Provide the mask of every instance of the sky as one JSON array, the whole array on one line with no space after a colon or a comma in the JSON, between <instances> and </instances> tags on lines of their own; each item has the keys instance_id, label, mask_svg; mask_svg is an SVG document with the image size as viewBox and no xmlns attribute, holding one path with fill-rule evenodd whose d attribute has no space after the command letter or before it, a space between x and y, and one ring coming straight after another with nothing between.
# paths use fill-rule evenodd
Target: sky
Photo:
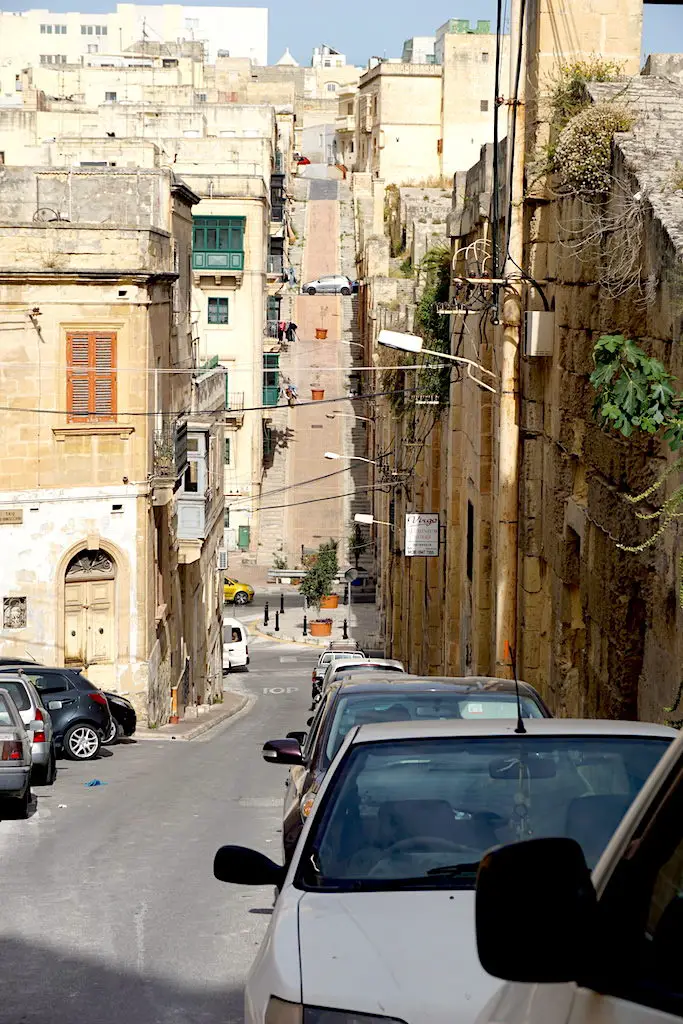
<instances>
[{"instance_id":1,"label":"sky","mask_svg":"<svg viewBox=\"0 0 683 1024\"><path fill-rule=\"evenodd\" d=\"M309 64L312 47L323 42L346 54L351 63L365 67L370 56L400 57L404 40L414 35L430 35L449 18L495 19L495 0L450 0L422 0L417 4L412 0L274 0L269 4L263 0L252 4L229 3L220 6L270 6L269 61L276 62L287 46L300 63ZM643 52L683 52L683 2L678 4L646 5ZM56 12L77 11L98 13L115 9L116 0L36 0L31 4L18 0L0 1L0 10L17 11L36 6ZM200 5L209 5L212 0L204 0Z\"/></svg>"}]
</instances>

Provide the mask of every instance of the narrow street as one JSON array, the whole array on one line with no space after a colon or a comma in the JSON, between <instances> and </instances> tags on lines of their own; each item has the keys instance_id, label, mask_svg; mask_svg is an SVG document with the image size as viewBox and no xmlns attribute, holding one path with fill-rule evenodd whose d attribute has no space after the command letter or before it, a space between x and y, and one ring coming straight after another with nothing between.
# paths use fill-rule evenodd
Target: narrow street
<instances>
[{"instance_id":1,"label":"narrow street","mask_svg":"<svg viewBox=\"0 0 683 1024\"><path fill-rule=\"evenodd\" d=\"M212 864L216 848L225 843L245 843L279 859L281 808L286 769L266 764L261 757L262 742L306 725L314 650L251 638L251 670L226 677L226 685L247 692L254 700L245 712L192 743L153 740L122 744L92 764L62 761L56 786L38 789L38 811L27 821L0 821L0 857L3 867L0 955L3 977L0 1018L4 1024L52 1023L133 1024L209 1024L242 1021L242 984L269 920L272 892L222 885L213 879ZM88 788L86 782L100 779L106 786Z\"/></svg>"}]
</instances>

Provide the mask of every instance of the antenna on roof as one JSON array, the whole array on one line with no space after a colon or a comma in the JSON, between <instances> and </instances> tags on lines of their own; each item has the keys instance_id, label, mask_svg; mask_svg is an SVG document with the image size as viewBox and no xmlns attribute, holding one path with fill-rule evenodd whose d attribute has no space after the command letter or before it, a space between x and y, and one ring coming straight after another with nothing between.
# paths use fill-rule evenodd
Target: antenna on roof
<instances>
[{"instance_id":1,"label":"antenna on roof","mask_svg":"<svg viewBox=\"0 0 683 1024\"><path fill-rule=\"evenodd\" d=\"M514 649L506 639L504 646L504 656L509 659L511 664L515 686L515 690L517 709L517 724L515 729L515 733L520 734L526 734L527 731L524 725L517 673L515 653Z\"/></svg>"}]
</instances>

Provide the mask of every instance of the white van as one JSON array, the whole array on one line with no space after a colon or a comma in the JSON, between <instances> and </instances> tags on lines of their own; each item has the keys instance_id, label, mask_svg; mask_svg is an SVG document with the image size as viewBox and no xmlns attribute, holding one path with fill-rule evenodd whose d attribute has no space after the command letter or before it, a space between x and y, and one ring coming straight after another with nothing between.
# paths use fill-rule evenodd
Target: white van
<instances>
[{"instance_id":1,"label":"white van","mask_svg":"<svg viewBox=\"0 0 683 1024\"><path fill-rule=\"evenodd\" d=\"M235 668L247 667L249 663L248 631L246 626L236 618L225 617L223 621L223 671L227 672Z\"/></svg>"},{"instance_id":2,"label":"white van","mask_svg":"<svg viewBox=\"0 0 683 1024\"><path fill-rule=\"evenodd\" d=\"M663 757L620 824L591 875L579 845L570 838L540 838L489 851L481 863L477 884L476 911L478 953L484 970L506 981L479 1016L477 1024L671 1024L683 1017L683 974L680 955L683 924L683 736L679 736ZM613 811L605 797L593 797L595 822Z\"/></svg>"}]
</instances>

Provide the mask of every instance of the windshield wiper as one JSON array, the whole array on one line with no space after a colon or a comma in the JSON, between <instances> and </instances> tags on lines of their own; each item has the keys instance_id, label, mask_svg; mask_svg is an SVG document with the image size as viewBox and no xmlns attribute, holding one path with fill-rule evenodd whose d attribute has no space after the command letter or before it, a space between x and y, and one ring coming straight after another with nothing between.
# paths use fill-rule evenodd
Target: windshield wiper
<instances>
[{"instance_id":1,"label":"windshield wiper","mask_svg":"<svg viewBox=\"0 0 683 1024\"><path fill-rule=\"evenodd\" d=\"M441 866L430 869L426 872L426 876L435 876L456 877L469 874L476 875L479 866L479 862L463 863Z\"/></svg>"}]
</instances>

